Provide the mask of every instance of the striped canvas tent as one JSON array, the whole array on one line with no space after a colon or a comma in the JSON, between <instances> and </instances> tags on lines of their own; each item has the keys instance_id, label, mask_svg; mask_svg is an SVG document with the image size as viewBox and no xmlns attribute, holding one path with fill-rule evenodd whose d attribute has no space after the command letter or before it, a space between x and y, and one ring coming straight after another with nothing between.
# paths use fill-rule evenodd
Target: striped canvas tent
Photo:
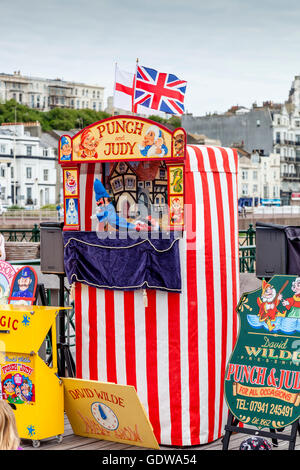
<instances>
[{"instance_id":1,"label":"striped canvas tent","mask_svg":"<svg viewBox=\"0 0 300 470\"><path fill-rule=\"evenodd\" d=\"M75 290L76 324L76 353L77 377L133 385L150 419L158 442L165 445L182 446L205 444L217 439L223 434L227 415L227 408L224 401L224 376L226 365L234 345L237 332L237 318L235 310L239 298L237 184L237 152L231 149L201 146L188 146L185 177L187 229L180 243L181 270L183 287L181 294L148 290L148 306L144 307L142 291L124 292L98 289L77 283ZM89 189L94 178L93 167L97 173L96 165L82 165L80 180ZM91 198L86 192L80 205L85 204L86 216L82 229L90 230Z\"/></svg>"}]
</instances>

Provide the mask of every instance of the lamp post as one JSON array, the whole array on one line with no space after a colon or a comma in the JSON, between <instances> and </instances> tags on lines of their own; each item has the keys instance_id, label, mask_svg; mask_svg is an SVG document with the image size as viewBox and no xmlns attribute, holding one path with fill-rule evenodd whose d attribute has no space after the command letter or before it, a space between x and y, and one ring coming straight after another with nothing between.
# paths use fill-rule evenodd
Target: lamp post
<instances>
[{"instance_id":1,"label":"lamp post","mask_svg":"<svg viewBox=\"0 0 300 470\"><path fill-rule=\"evenodd\" d=\"M13 151L14 161L14 198L14 203L16 206L17 202L16 185L17 168L16 167L16 121L17 123L16 117L17 111L15 106L15 122L14 139L14 147Z\"/></svg>"}]
</instances>

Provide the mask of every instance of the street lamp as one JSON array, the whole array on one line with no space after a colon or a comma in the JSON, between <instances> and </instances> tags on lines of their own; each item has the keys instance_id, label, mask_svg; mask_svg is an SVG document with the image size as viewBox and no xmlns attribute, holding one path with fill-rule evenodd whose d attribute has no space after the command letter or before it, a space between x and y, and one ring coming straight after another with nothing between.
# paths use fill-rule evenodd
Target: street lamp
<instances>
[{"instance_id":1,"label":"street lamp","mask_svg":"<svg viewBox=\"0 0 300 470\"><path fill-rule=\"evenodd\" d=\"M14 204L17 204L16 183L17 170L16 165L16 122L17 122L16 118L17 114L17 110L15 106L15 121L14 138L14 146L13 150L14 162L14 199Z\"/></svg>"}]
</instances>

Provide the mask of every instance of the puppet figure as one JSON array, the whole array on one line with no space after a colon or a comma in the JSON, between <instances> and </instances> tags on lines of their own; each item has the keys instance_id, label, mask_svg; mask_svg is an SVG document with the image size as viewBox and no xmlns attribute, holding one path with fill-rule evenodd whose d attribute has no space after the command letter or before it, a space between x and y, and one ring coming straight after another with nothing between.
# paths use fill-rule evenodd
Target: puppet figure
<instances>
[{"instance_id":1,"label":"puppet figure","mask_svg":"<svg viewBox=\"0 0 300 470\"><path fill-rule=\"evenodd\" d=\"M281 313L277 308L282 298L281 292L278 295L276 289L270 284L263 280L262 283L262 294L260 298L258 296L257 301L259 308L259 317L260 321L266 323L270 331L274 329L276 325L271 321L275 321L277 316L285 316L285 313Z\"/></svg>"},{"instance_id":2,"label":"puppet figure","mask_svg":"<svg viewBox=\"0 0 300 470\"><path fill-rule=\"evenodd\" d=\"M95 196L97 207L96 217L100 223L108 224L117 230L134 230L138 231L145 230L150 230L153 224L150 219L147 224L140 221L136 221L133 223L128 222L125 218L121 217L117 214L108 194L105 188L100 180L96 179L94 185ZM96 216L92 216L93 219Z\"/></svg>"}]
</instances>

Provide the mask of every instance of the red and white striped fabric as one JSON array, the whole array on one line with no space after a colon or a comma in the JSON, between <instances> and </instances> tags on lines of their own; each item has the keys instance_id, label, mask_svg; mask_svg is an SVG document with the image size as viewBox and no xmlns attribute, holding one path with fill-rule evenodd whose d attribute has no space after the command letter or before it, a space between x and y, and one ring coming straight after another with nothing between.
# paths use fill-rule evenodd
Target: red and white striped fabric
<instances>
[{"instance_id":1,"label":"red and white striped fabric","mask_svg":"<svg viewBox=\"0 0 300 470\"><path fill-rule=\"evenodd\" d=\"M75 288L76 352L77 377L133 385L148 414L158 442L167 445L180 446L199 445L214 441L224 433L227 411L224 400L224 376L226 365L233 348L237 333L236 309L239 293L237 187L237 154L233 149L199 146L188 146L185 181L185 202L190 205L187 216L189 220L184 238L180 242L181 268L183 289L181 294L148 290L148 307L144 307L142 291L124 292L97 289L77 283Z\"/></svg>"}]
</instances>

